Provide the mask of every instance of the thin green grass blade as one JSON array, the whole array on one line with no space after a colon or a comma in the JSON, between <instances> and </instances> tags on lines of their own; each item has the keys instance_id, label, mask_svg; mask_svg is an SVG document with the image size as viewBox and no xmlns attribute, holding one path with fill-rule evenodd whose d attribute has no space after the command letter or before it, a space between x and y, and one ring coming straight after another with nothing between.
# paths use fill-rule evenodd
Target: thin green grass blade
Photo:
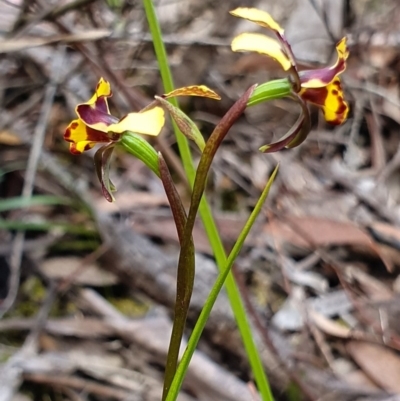
<instances>
[{"instance_id":1,"label":"thin green grass blade","mask_svg":"<svg viewBox=\"0 0 400 401\"><path fill-rule=\"evenodd\" d=\"M83 226L71 224L64 223L50 222L30 222L22 221L4 220L0 219L0 230L30 231L48 231L53 229L57 229L62 232L72 234L81 235L96 236L96 231L87 228Z\"/></svg>"},{"instance_id":2,"label":"thin green grass blade","mask_svg":"<svg viewBox=\"0 0 400 401\"><path fill-rule=\"evenodd\" d=\"M37 195L30 198L22 197L14 197L0 200L0 212L4 212L12 210L27 208L35 206L42 206L65 205L71 205L71 200L67 198L63 197L48 195Z\"/></svg>"}]
</instances>

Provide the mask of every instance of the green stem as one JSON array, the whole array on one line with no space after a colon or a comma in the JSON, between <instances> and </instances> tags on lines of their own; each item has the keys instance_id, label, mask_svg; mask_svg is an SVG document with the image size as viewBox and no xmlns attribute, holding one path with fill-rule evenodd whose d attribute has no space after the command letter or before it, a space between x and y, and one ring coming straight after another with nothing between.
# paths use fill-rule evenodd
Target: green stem
<instances>
[{"instance_id":1,"label":"green stem","mask_svg":"<svg viewBox=\"0 0 400 401\"><path fill-rule=\"evenodd\" d=\"M229 300L239 328L255 379L256 383L264 401L269 401L273 400L268 382L262 364L260 356L255 345L243 303L238 288L231 272L229 272L225 284ZM172 91L174 87L160 28L152 0L143 0L143 2L157 58L164 87L166 93ZM203 196L203 198L200 204L199 212L216 259L220 272L224 269L226 261L226 254L208 203ZM191 185L193 185L195 174L192 157L188 142L182 133L180 133L177 126L173 122L173 126L185 172ZM174 106L179 107L177 100L173 98L170 100Z\"/></svg>"},{"instance_id":2,"label":"green stem","mask_svg":"<svg viewBox=\"0 0 400 401\"><path fill-rule=\"evenodd\" d=\"M150 31L153 39L153 43L159 66L165 94L174 90L174 85L164 44L162 39L162 35L152 0L143 0L143 3ZM192 157L187 139L180 131L176 123L172 120L173 129L175 134L183 165L191 186L194 183L195 171L193 164ZM167 100L172 103L175 107L179 108L179 104L176 97L173 97Z\"/></svg>"}]
</instances>

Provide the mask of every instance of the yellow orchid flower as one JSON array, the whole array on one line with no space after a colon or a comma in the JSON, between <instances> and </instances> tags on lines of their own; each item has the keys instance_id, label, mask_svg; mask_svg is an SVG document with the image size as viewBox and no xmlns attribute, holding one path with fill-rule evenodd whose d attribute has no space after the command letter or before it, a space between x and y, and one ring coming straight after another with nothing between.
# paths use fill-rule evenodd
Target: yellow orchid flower
<instances>
[{"instance_id":1,"label":"yellow orchid flower","mask_svg":"<svg viewBox=\"0 0 400 401\"><path fill-rule=\"evenodd\" d=\"M114 148L118 143L144 162L154 171L158 163L152 159L158 158L157 153L152 146L135 134L143 134L153 136L159 135L165 123L165 116L162 103L157 99L141 111L130 113L119 119L110 113L107 99L112 96L110 83L103 78L100 78L93 96L87 102L78 104L75 110L78 118L72 121L67 127L64 134L64 139L70 143L70 153L79 154L92 148L97 144L102 144L94 156L96 171L101 184L104 197L110 202L114 200L112 193L116 189L109 178L109 167ZM176 96L198 96L219 99L219 97L215 92L203 85L195 85L187 87L179 88L160 97L160 100ZM177 113L172 109L168 109L176 120ZM178 117L183 120L183 111ZM194 135L198 143L201 139ZM180 124L185 128L187 124Z\"/></svg>"},{"instance_id":2,"label":"yellow orchid flower","mask_svg":"<svg viewBox=\"0 0 400 401\"><path fill-rule=\"evenodd\" d=\"M156 136L161 132L165 122L164 112L161 107L155 107L142 112L136 112L130 113L120 119L110 114L107 98L112 96L111 85L102 77L97 84L95 93L87 103L78 104L75 110L79 118L72 121L67 127L63 138L70 143L70 151L75 154L79 154L94 147L97 143L109 143L116 142L120 139L123 132L130 131L141 134Z\"/></svg>"},{"instance_id":3,"label":"yellow orchid flower","mask_svg":"<svg viewBox=\"0 0 400 401\"><path fill-rule=\"evenodd\" d=\"M342 38L336 45L337 59L333 65L328 67L304 71L299 71L290 45L285 38L283 28L267 12L252 8L238 8L230 12L233 15L251 21L274 32L278 41L262 34L254 33L243 33L235 37L230 45L234 52L253 51L266 55L276 60L284 70L289 72L293 79L293 89L299 102L310 102L322 108L326 121L332 124L342 124L347 118L349 107L344 98L339 76L346 69L346 60L349 54L346 43L346 38ZM303 129L305 125L309 126L308 108L302 107L306 114L303 119L299 120L299 124L280 141L274 144L265 146L260 150L267 151L276 151L286 146L291 147L299 145L307 136Z\"/></svg>"}]
</instances>

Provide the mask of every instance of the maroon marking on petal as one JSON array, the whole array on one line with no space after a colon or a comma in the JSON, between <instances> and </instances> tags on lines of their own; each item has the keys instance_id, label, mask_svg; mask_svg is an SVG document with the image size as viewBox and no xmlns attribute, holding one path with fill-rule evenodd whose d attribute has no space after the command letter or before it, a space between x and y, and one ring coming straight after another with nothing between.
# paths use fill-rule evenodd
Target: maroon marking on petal
<instances>
[{"instance_id":1,"label":"maroon marking on petal","mask_svg":"<svg viewBox=\"0 0 400 401\"><path fill-rule=\"evenodd\" d=\"M324 106L328 93L328 91L326 87L321 87L323 88L316 88L308 89L304 90L301 94L301 98L305 100L320 106Z\"/></svg>"},{"instance_id":2,"label":"maroon marking on petal","mask_svg":"<svg viewBox=\"0 0 400 401\"><path fill-rule=\"evenodd\" d=\"M74 122L70 124L70 128L72 129L76 129L78 126L79 125L78 122Z\"/></svg>"},{"instance_id":3,"label":"maroon marking on petal","mask_svg":"<svg viewBox=\"0 0 400 401\"><path fill-rule=\"evenodd\" d=\"M110 140L109 136L105 133L101 131L94 129L90 127L86 126L87 139L85 140L88 140L92 142L110 142Z\"/></svg>"},{"instance_id":4,"label":"maroon marking on petal","mask_svg":"<svg viewBox=\"0 0 400 401\"><path fill-rule=\"evenodd\" d=\"M332 92L333 95L337 96L339 92L337 91L339 90L333 89Z\"/></svg>"},{"instance_id":5,"label":"maroon marking on petal","mask_svg":"<svg viewBox=\"0 0 400 401\"><path fill-rule=\"evenodd\" d=\"M79 155L83 152L80 152L80 151L76 149L76 145L75 143L71 143L70 146L70 153L74 154L75 155Z\"/></svg>"},{"instance_id":6,"label":"maroon marking on petal","mask_svg":"<svg viewBox=\"0 0 400 401\"><path fill-rule=\"evenodd\" d=\"M64 139L68 141L68 139L69 139L71 135L71 130L69 126L65 131L64 135Z\"/></svg>"},{"instance_id":7,"label":"maroon marking on petal","mask_svg":"<svg viewBox=\"0 0 400 401\"><path fill-rule=\"evenodd\" d=\"M330 124L335 125L341 125L345 120L347 116L348 112L348 108L349 108L348 104L344 101L343 97L338 97L338 100L340 104L335 114L336 114L336 116L335 120L331 121L329 121Z\"/></svg>"},{"instance_id":8,"label":"maroon marking on petal","mask_svg":"<svg viewBox=\"0 0 400 401\"><path fill-rule=\"evenodd\" d=\"M103 123L107 126L118 122L119 119L103 111L101 106L99 109L98 107L94 108L89 105L85 104L81 104L77 106L76 111L79 117L85 124L90 125L94 125L98 123Z\"/></svg>"},{"instance_id":9,"label":"maroon marking on petal","mask_svg":"<svg viewBox=\"0 0 400 401\"><path fill-rule=\"evenodd\" d=\"M84 147L84 151L86 151L92 149L92 145L89 143Z\"/></svg>"}]
</instances>

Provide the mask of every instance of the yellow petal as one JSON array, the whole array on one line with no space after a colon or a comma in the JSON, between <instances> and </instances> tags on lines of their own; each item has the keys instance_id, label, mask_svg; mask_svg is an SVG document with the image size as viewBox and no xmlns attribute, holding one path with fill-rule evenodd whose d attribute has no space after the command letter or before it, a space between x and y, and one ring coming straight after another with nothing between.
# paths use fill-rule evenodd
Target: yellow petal
<instances>
[{"instance_id":1,"label":"yellow petal","mask_svg":"<svg viewBox=\"0 0 400 401\"><path fill-rule=\"evenodd\" d=\"M101 96L109 97L112 95L110 83L102 77L101 77L96 87L96 89L95 93L87 103L91 105L95 103L98 97Z\"/></svg>"},{"instance_id":2,"label":"yellow petal","mask_svg":"<svg viewBox=\"0 0 400 401\"><path fill-rule=\"evenodd\" d=\"M305 100L321 107L324 113L325 120L330 123L335 125L342 124L347 118L349 110L348 103L344 100L344 96L339 77L336 77L331 83L324 87L318 88L304 89L300 92L300 96Z\"/></svg>"},{"instance_id":3,"label":"yellow petal","mask_svg":"<svg viewBox=\"0 0 400 401\"><path fill-rule=\"evenodd\" d=\"M286 55L277 41L271 38L261 34L251 33L243 33L234 38L231 45L232 50L236 52L250 51L254 51L263 54L267 55L279 62L285 71L289 70L292 66L290 59Z\"/></svg>"},{"instance_id":4,"label":"yellow petal","mask_svg":"<svg viewBox=\"0 0 400 401\"><path fill-rule=\"evenodd\" d=\"M71 142L70 149L72 153L81 153L86 150L90 149L97 143L102 143L109 142L110 138L103 132L94 129L85 125L84 121L77 119L71 122L66 129L64 135L64 139L69 142Z\"/></svg>"},{"instance_id":5,"label":"yellow petal","mask_svg":"<svg viewBox=\"0 0 400 401\"><path fill-rule=\"evenodd\" d=\"M163 98L168 98L178 96L197 96L210 98L218 100L222 99L221 98L218 94L206 86L204 85L192 85L194 86L189 86L176 89L168 93L163 95Z\"/></svg>"},{"instance_id":6,"label":"yellow petal","mask_svg":"<svg viewBox=\"0 0 400 401\"><path fill-rule=\"evenodd\" d=\"M109 142L110 140L108 136L103 132L92 128L88 126L80 119L76 119L71 122L66 129L64 135L64 139L69 142L77 143L82 141L99 142Z\"/></svg>"},{"instance_id":7,"label":"yellow petal","mask_svg":"<svg viewBox=\"0 0 400 401\"><path fill-rule=\"evenodd\" d=\"M344 37L337 43L336 48L338 54L338 58L342 58L345 60L347 59L349 55L349 51L347 45L347 39L348 38Z\"/></svg>"},{"instance_id":8,"label":"yellow petal","mask_svg":"<svg viewBox=\"0 0 400 401\"><path fill-rule=\"evenodd\" d=\"M135 113L129 113L118 122L107 127L108 132L118 133L122 133L126 131L131 131L136 133L149 135L153 136L157 136L161 131L164 125L165 121L164 110L159 107L155 107L151 109L143 112Z\"/></svg>"},{"instance_id":9,"label":"yellow petal","mask_svg":"<svg viewBox=\"0 0 400 401\"><path fill-rule=\"evenodd\" d=\"M344 99L342 90L340 84L339 78L336 78L332 83L327 86L327 95L325 103L322 107L324 114L325 120L330 123L336 125L341 124L346 121L348 115L349 109L348 103Z\"/></svg>"},{"instance_id":10,"label":"yellow petal","mask_svg":"<svg viewBox=\"0 0 400 401\"><path fill-rule=\"evenodd\" d=\"M95 142L85 141L80 141L82 142L75 143L71 143L70 146L70 152L74 154L80 154L84 152L85 151L89 150L95 146L96 144Z\"/></svg>"},{"instance_id":11,"label":"yellow petal","mask_svg":"<svg viewBox=\"0 0 400 401\"><path fill-rule=\"evenodd\" d=\"M254 22L261 26L268 28L282 35L283 35L284 31L276 21L272 18L270 14L264 11L253 8L237 8L229 13L235 16L243 18L250 21Z\"/></svg>"}]
</instances>

